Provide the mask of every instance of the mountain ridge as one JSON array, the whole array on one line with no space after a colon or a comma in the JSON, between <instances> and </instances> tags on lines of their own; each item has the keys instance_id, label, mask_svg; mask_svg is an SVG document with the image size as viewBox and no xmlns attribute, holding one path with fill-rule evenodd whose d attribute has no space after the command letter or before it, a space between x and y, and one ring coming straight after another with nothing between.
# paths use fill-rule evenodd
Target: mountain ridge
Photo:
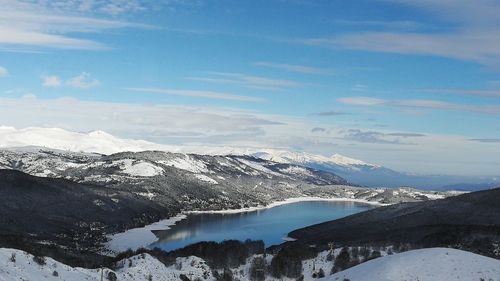
<instances>
[{"instance_id":1,"label":"mountain ridge","mask_svg":"<svg viewBox=\"0 0 500 281\"><path fill-rule=\"evenodd\" d=\"M349 181L359 185L374 187L398 187L405 186L423 189L451 190L456 187L460 190L469 191L489 188L493 185L500 182L500 177L482 177L435 175L417 175L393 170L379 165L373 164L336 153L329 157L305 152L291 151L283 149L246 147L170 145L158 144L142 140L122 139L100 130L84 133L72 132L58 128L50 128L30 127L22 129L17 129L13 127L0 126L0 148L29 147L43 147L53 149L57 149L74 152L95 153L108 155L127 151L134 152L157 150L175 153L186 153L217 156L238 155L254 156L263 159L282 163L299 165L340 175Z\"/></svg>"}]
</instances>

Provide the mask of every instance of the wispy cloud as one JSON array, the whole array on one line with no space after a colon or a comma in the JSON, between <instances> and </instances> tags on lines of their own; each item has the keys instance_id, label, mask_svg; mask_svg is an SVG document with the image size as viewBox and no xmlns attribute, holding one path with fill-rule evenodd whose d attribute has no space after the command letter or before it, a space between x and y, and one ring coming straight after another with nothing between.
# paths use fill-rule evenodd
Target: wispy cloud
<instances>
[{"instance_id":1,"label":"wispy cloud","mask_svg":"<svg viewBox=\"0 0 500 281\"><path fill-rule=\"evenodd\" d=\"M316 133L326 132L326 129L321 127L315 127L311 129L311 132Z\"/></svg>"},{"instance_id":2,"label":"wispy cloud","mask_svg":"<svg viewBox=\"0 0 500 281\"><path fill-rule=\"evenodd\" d=\"M381 105L387 102L386 101L381 99L380 99L368 97L348 97L346 98L341 98L336 101L346 104L359 105L366 106Z\"/></svg>"},{"instance_id":3,"label":"wispy cloud","mask_svg":"<svg viewBox=\"0 0 500 281\"><path fill-rule=\"evenodd\" d=\"M500 32L496 31L486 31L466 31L454 34L436 34L414 33L375 32L351 34L329 38L319 38L302 40L303 43L316 46L336 48L354 49L381 52L407 54L430 55L446 57L463 60L472 61L490 66L500 64Z\"/></svg>"},{"instance_id":4,"label":"wispy cloud","mask_svg":"<svg viewBox=\"0 0 500 281\"><path fill-rule=\"evenodd\" d=\"M15 47L36 47L66 49L74 49L97 50L108 49L109 47L102 43L89 39L78 38L69 34L80 33L100 32L106 30L130 27L139 28L153 28L147 25L115 20L102 19L91 16L82 16L81 13L86 12L78 8L86 2L91 1L36 1L0 0L0 5L2 8L0 11L0 44L9 46L9 50ZM102 3L107 1L97 1ZM77 11L79 15L74 15Z\"/></svg>"},{"instance_id":5,"label":"wispy cloud","mask_svg":"<svg viewBox=\"0 0 500 281\"><path fill-rule=\"evenodd\" d=\"M275 118L260 114L227 108L215 108L172 105L150 104L139 104L84 101L71 97L67 97L55 99L39 99L34 96L20 98L0 98L0 119L3 124L19 127L35 126L58 127L77 131L102 130L128 137L175 143L180 142L184 143L197 142L223 144L233 141L250 141L268 127L270 132L286 125L286 120ZM14 118L16 111L18 116Z\"/></svg>"},{"instance_id":6,"label":"wispy cloud","mask_svg":"<svg viewBox=\"0 0 500 281\"><path fill-rule=\"evenodd\" d=\"M186 79L197 81L201 81L210 83L223 84L227 84L240 85L245 87L261 89L268 90L275 90L287 88L292 87L302 86L301 83L289 80L273 79L265 77L249 75L245 74L228 72L206 72L211 76L207 77L187 77Z\"/></svg>"},{"instance_id":7,"label":"wispy cloud","mask_svg":"<svg viewBox=\"0 0 500 281\"><path fill-rule=\"evenodd\" d=\"M265 67L283 70L290 72L293 72L307 74L321 74L325 75L332 74L335 72L333 70L325 68L321 68L309 66L292 64L288 64L269 62L256 62L252 64L254 66Z\"/></svg>"},{"instance_id":8,"label":"wispy cloud","mask_svg":"<svg viewBox=\"0 0 500 281\"><path fill-rule=\"evenodd\" d=\"M484 143L500 143L500 138L478 138L476 139L469 139L469 141L479 142Z\"/></svg>"},{"instance_id":9,"label":"wispy cloud","mask_svg":"<svg viewBox=\"0 0 500 281\"><path fill-rule=\"evenodd\" d=\"M99 86L100 85L100 81L92 77L91 76L90 74L86 72L82 72L82 73L66 81L66 84L71 87L81 89L87 89Z\"/></svg>"},{"instance_id":10,"label":"wispy cloud","mask_svg":"<svg viewBox=\"0 0 500 281\"><path fill-rule=\"evenodd\" d=\"M322 117L335 116L343 115L347 114L347 113L339 111L325 111L321 112L314 113L311 115L322 116Z\"/></svg>"},{"instance_id":11,"label":"wispy cloud","mask_svg":"<svg viewBox=\"0 0 500 281\"><path fill-rule=\"evenodd\" d=\"M377 28L389 29L404 30L414 30L422 27L424 25L418 22L412 21L392 21L370 20L334 20L332 23L336 25L353 27L368 28L366 27Z\"/></svg>"},{"instance_id":12,"label":"wispy cloud","mask_svg":"<svg viewBox=\"0 0 500 281\"><path fill-rule=\"evenodd\" d=\"M357 129L350 129L344 132L343 140L344 139L359 142L365 143L384 144L412 144L414 143L403 142L401 138L406 139L406 138L421 137L426 136L422 134L412 133L386 133L375 131L365 131Z\"/></svg>"},{"instance_id":13,"label":"wispy cloud","mask_svg":"<svg viewBox=\"0 0 500 281\"><path fill-rule=\"evenodd\" d=\"M429 92L438 93L456 94L463 95L477 96L488 97L493 97L500 98L500 90L490 90L470 89L426 89L425 91Z\"/></svg>"},{"instance_id":14,"label":"wispy cloud","mask_svg":"<svg viewBox=\"0 0 500 281\"><path fill-rule=\"evenodd\" d=\"M3 77L7 75L8 73L7 69L4 67L0 66L0 77Z\"/></svg>"},{"instance_id":15,"label":"wispy cloud","mask_svg":"<svg viewBox=\"0 0 500 281\"><path fill-rule=\"evenodd\" d=\"M318 123L306 118L296 118L280 115L272 115L235 108L200 107L175 105L116 103L78 100L70 97L55 99L38 99L32 95L24 98L10 98L0 97L0 118L2 124L19 128L31 126L58 127L76 131L104 130L121 137L145 139L165 144L205 145L279 148L284 149L298 150L326 155L341 153L400 170L425 173L446 173L486 175L498 173L499 158L492 152L491 145L480 145L467 139L471 137L459 136L444 136L429 134L424 137L414 137L390 136L390 134L414 133L412 132L376 131L369 129L354 131L331 124ZM329 128L323 133L317 129L313 133L311 128ZM377 138L373 144L373 137L382 139L383 145ZM479 165L488 162L492 165ZM370 137L366 132L373 132Z\"/></svg>"},{"instance_id":16,"label":"wispy cloud","mask_svg":"<svg viewBox=\"0 0 500 281\"><path fill-rule=\"evenodd\" d=\"M56 88L61 86L62 82L60 77L56 75L43 75L41 76L42 82L42 86L45 87Z\"/></svg>"},{"instance_id":17,"label":"wispy cloud","mask_svg":"<svg viewBox=\"0 0 500 281\"><path fill-rule=\"evenodd\" d=\"M425 134L415 133L387 133L386 136L391 136L407 138L414 137L422 137L426 136Z\"/></svg>"},{"instance_id":18,"label":"wispy cloud","mask_svg":"<svg viewBox=\"0 0 500 281\"><path fill-rule=\"evenodd\" d=\"M439 1L419 0L415 1L393 0L397 4L405 5L420 9L430 14L435 14L456 27L452 29L431 32L391 31L382 27L377 31L365 32L354 32L336 36L304 39L298 41L305 44L330 48L336 48L405 54L428 55L445 57L462 60L476 62L480 64L496 67L500 67L500 21L498 15L500 11L500 3L493 1L471 1L463 0L453 1L447 0Z\"/></svg>"},{"instance_id":19,"label":"wispy cloud","mask_svg":"<svg viewBox=\"0 0 500 281\"><path fill-rule=\"evenodd\" d=\"M57 88L63 86L79 89L88 89L96 87L100 85L100 81L93 77L90 73L86 72L81 72L80 74L73 77L69 78L65 81L58 75L51 75L43 74L39 77L42 79L42 86L49 88Z\"/></svg>"},{"instance_id":20,"label":"wispy cloud","mask_svg":"<svg viewBox=\"0 0 500 281\"><path fill-rule=\"evenodd\" d=\"M498 115L500 115L500 105L482 105L462 104L431 100L389 100L366 97L347 97L343 98L337 99L338 102L346 104L365 106L385 106L405 108L416 108L440 110L458 111L480 113Z\"/></svg>"},{"instance_id":21,"label":"wispy cloud","mask_svg":"<svg viewBox=\"0 0 500 281\"><path fill-rule=\"evenodd\" d=\"M192 90L163 89L157 88L125 88L130 91L150 93L170 95L190 97L197 97L213 99L226 100L238 101L251 102L263 102L266 100L261 98L248 96L236 95L210 91Z\"/></svg>"},{"instance_id":22,"label":"wispy cloud","mask_svg":"<svg viewBox=\"0 0 500 281\"><path fill-rule=\"evenodd\" d=\"M358 84L354 85L351 89L353 91L363 92L367 90L368 88L368 86L363 84Z\"/></svg>"}]
</instances>

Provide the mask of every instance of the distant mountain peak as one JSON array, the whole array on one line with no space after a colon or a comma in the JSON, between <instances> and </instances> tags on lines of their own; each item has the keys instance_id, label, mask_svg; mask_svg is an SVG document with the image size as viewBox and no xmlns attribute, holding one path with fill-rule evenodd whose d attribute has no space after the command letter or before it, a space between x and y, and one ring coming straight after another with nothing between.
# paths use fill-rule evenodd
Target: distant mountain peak
<instances>
[{"instance_id":1,"label":"distant mountain peak","mask_svg":"<svg viewBox=\"0 0 500 281\"><path fill-rule=\"evenodd\" d=\"M391 187L408 186L430 189L438 188L463 182L463 186L473 184L470 188L465 187L460 189L466 190L485 188L498 184L498 178L483 178L459 176L436 176L418 175L398 172L385 167L369 163L339 154L327 156L300 151L287 150L283 148L269 148L226 146L178 146L159 144L142 140L127 139L121 138L100 130L82 133L74 132L59 128L30 127L19 129L13 127L0 125L0 148L16 148L39 147L66 151L86 153L111 154L122 152L134 152L155 150L168 152L207 155L243 155L286 164L294 164L338 174L353 183L369 186L387 186ZM491 183L487 185L481 183Z\"/></svg>"},{"instance_id":2,"label":"distant mountain peak","mask_svg":"<svg viewBox=\"0 0 500 281\"><path fill-rule=\"evenodd\" d=\"M40 147L77 152L84 152L106 154L128 151L161 150L170 151L175 149L165 145L161 145L141 140L123 139L114 136L106 132L98 130L86 133L74 132L59 128L30 127L19 129L12 127L0 126L0 148L25 147Z\"/></svg>"},{"instance_id":3,"label":"distant mountain peak","mask_svg":"<svg viewBox=\"0 0 500 281\"><path fill-rule=\"evenodd\" d=\"M370 164L361 160L356 159L348 157L343 155L337 154L333 154L330 158L331 160L337 164L342 165L340 164L349 165L359 165L370 166L379 167L381 166Z\"/></svg>"}]
</instances>

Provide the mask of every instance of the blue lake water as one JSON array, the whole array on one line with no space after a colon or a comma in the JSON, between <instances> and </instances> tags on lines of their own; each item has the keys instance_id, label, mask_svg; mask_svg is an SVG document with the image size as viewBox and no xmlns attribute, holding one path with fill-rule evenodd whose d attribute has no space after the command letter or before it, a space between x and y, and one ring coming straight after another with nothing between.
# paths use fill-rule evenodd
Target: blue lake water
<instances>
[{"instance_id":1,"label":"blue lake water","mask_svg":"<svg viewBox=\"0 0 500 281\"><path fill-rule=\"evenodd\" d=\"M180 248L201 241L215 241L220 242L224 240L234 239L243 241L247 239L258 240L263 240L266 246L280 244L290 231L307 226L343 217L373 208L371 205L354 202L308 201L288 204L257 211L233 214L191 214L184 220L180 221L170 229L158 232L159 241L151 245L151 247L158 247L168 251Z\"/></svg>"}]
</instances>

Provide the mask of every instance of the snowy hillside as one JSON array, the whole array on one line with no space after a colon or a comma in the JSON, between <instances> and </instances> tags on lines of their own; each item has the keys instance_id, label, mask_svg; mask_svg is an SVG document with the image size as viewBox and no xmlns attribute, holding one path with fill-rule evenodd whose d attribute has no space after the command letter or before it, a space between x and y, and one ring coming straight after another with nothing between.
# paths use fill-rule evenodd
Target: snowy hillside
<instances>
[{"instance_id":1,"label":"snowy hillside","mask_svg":"<svg viewBox=\"0 0 500 281\"><path fill-rule=\"evenodd\" d=\"M500 260L490 258L464 251L446 248L431 248L427 249L415 250L394 255L387 256L366 262L359 265L319 280L333 280L368 281L451 281L455 280L496 281L500 280Z\"/></svg>"},{"instance_id":2,"label":"snowy hillside","mask_svg":"<svg viewBox=\"0 0 500 281\"><path fill-rule=\"evenodd\" d=\"M457 280L478 281L500 281L500 261L468 252L446 248L430 248L389 255L383 253L383 257L372 260L332 275L328 274L334 262L326 260L327 251L319 253L317 257L303 262L303 276L305 281L319 280L328 281L346 280L357 281L449 281ZM36 262L31 254L18 250L1 248L0 253L0 281L28 280L53 281L59 280L72 281L96 281L101 280L101 271L106 281L109 275L116 275L117 280L129 281L136 280L153 280L168 281L181 280L181 274L192 280L215 280L212 270L205 261L197 257L178 258L173 265L166 266L155 258L147 254L137 255L119 262L116 270L75 268L66 265L49 258L44 258L41 265ZM236 268L232 268L233 276L243 281L250 280L249 275L250 266L249 262ZM313 277L313 268L324 268L327 277L317 279ZM290 279L277 278L267 275L265 280L288 280ZM268 255L268 263L273 256Z\"/></svg>"},{"instance_id":3,"label":"snowy hillside","mask_svg":"<svg viewBox=\"0 0 500 281\"><path fill-rule=\"evenodd\" d=\"M215 280L210 269L203 260L196 257L178 258L175 265L168 267L148 254L135 256L118 263L118 270L113 271L107 268L102 269L103 279L101 279L101 269L96 269L74 268L61 263L49 258L44 258L45 264L39 264L35 262L32 255L19 250L0 248L0 281L10 281L19 280L40 281L59 280L70 281L90 281L109 280L108 275L116 274L117 280L124 281L149 280L160 281L181 280L179 275L184 275L191 280L198 278L209 281Z\"/></svg>"}]
</instances>

